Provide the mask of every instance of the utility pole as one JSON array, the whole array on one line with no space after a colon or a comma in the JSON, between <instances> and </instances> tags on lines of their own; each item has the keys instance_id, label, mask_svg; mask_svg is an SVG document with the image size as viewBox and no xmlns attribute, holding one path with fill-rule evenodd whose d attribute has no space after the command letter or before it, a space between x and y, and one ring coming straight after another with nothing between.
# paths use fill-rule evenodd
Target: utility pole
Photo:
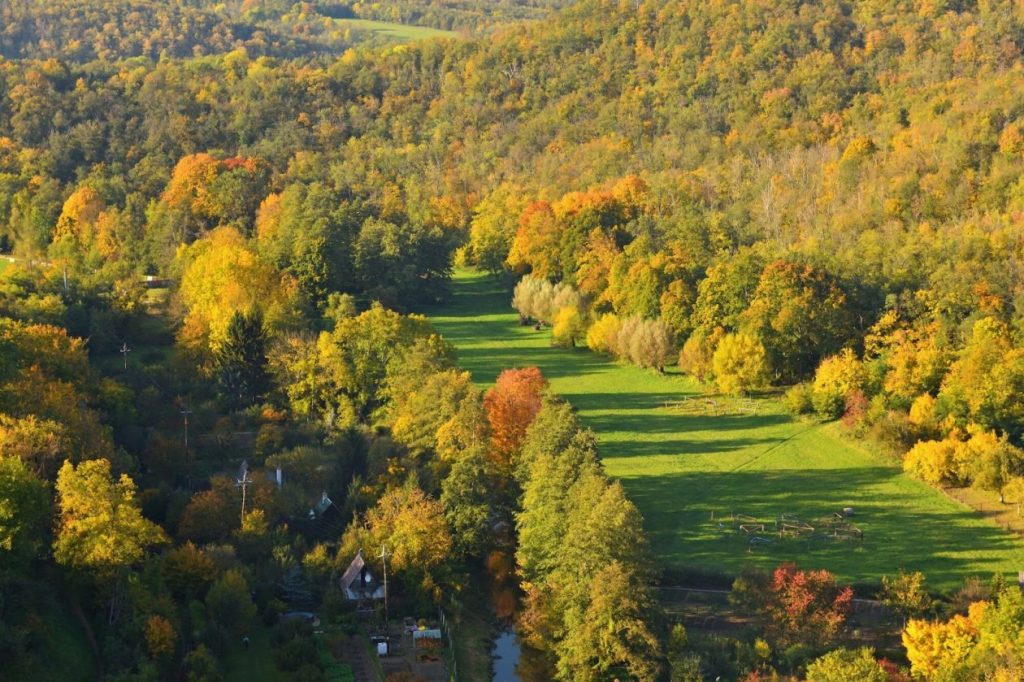
<instances>
[{"instance_id":1,"label":"utility pole","mask_svg":"<svg viewBox=\"0 0 1024 682\"><path fill-rule=\"evenodd\" d=\"M383 567L384 606L385 613L384 624L385 622L384 632L387 654L390 655L390 637L388 611L388 601L387 578L386 560L389 555L386 551L386 546L382 545L379 557L382 561Z\"/></svg>"},{"instance_id":2,"label":"utility pole","mask_svg":"<svg viewBox=\"0 0 1024 682\"><path fill-rule=\"evenodd\" d=\"M240 476L236 483L237 486L241 488L242 496L240 526L244 524L246 497L247 486L253 481L248 476L248 465L246 460L243 460L240 470Z\"/></svg>"},{"instance_id":3,"label":"utility pole","mask_svg":"<svg viewBox=\"0 0 1024 682\"><path fill-rule=\"evenodd\" d=\"M186 468L187 486L191 491L191 460L189 454L188 439L189 415L192 414L192 410L187 406L180 410L180 414L183 416L184 424L184 448Z\"/></svg>"},{"instance_id":4,"label":"utility pole","mask_svg":"<svg viewBox=\"0 0 1024 682\"><path fill-rule=\"evenodd\" d=\"M121 349L119 351L122 355L124 359L124 370L127 371L127 357L131 350L126 342L123 342Z\"/></svg>"}]
</instances>

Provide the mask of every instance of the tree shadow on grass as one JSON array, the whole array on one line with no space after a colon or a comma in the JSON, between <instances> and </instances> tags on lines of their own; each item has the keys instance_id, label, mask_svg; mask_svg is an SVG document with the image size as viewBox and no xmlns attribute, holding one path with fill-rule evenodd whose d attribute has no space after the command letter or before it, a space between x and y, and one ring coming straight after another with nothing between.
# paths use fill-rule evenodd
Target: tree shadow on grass
<instances>
[{"instance_id":1,"label":"tree shadow on grass","mask_svg":"<svg viewBox=\"0 0 1024 682\"><path fill-rule=\"evenodd\" d=\"M951 586L974 574L1015 570L1024 560L1024 547L1017 539L967 510L934 499L938 493L905 480L896 468L876 467L842 469L710 472L702 471L622 479L628 493L644 515L651 544L664 564L706 568L735 574L746 564L769 568L783 561L794 561L805 568L827 568L852 581L874 581L901 568L923 571L934 586ZM764 536L772 541L750 552L749 537L723 518L734 512L769 523L784 512L811 522L851 506L856 511L851 519L865 534L862 542L777 538L768 526ZM710 521L713 510L718 521Z\"/></svg>"},{"instance_id":2,"label":"tree shadow on grass","mask_svg":"<svg viewBox=\"0 0 1024 682\"><path fill-rule=\"evenodd\" d=\"M780 414L748 415L728 415L714 416L667 414L650 411L639 414L633 413L603 413L599 415L585 415L584 420L597 431L628 431L640 433L677 433L684 434L690 432L754 431L792 423L791 417ZM594 407L590 409L606 409L613 406L620 409L639 410L645 409L642 404L635 404L630 401L632 394L623 394L618 401L610 398L602 403L602 407ZM716 439L705 436L705 440L712 446ZM569 398L570 404L580 407L573 398Z\"/></svg>"}]
</instances>

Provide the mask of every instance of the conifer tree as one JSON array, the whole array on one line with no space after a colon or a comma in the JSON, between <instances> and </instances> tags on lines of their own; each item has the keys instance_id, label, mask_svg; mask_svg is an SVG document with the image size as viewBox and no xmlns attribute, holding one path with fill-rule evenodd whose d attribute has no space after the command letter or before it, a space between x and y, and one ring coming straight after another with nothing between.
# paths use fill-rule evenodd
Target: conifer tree
<instances>
[{"instance_id":1,"label":"conifer tree","mask_svg":"<svg viewBox=\"0 0 1024 682\"><path fill-rule=\"evenodd\" d=\"M269 389L269 380L267 371L266 342L267 338L262 314L258 309L250 313L236 311L229 322L226 339L218 350L216 358L216 373L218 389L225 401L236 409L254 404Z\"/></svg>"}]
</instances>

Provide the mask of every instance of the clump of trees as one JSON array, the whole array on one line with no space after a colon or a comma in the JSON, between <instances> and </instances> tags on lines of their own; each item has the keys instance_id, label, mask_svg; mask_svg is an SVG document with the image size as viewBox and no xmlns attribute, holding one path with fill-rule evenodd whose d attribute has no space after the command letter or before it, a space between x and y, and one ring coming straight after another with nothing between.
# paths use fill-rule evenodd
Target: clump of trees
<instances>
[{"instance_id":1,"label":"clump of trees","mask_svg":"<svg viewBox=\"0 0 1024 682\"><path fill-rule=\"evenodd\" d=\"M533 321L540 325L549 325L557 322L557 318L567 310L574 310L578 316L582 305L582 300L578 292L564 282L553 284L546 279L527 275L516 285L513 295L512 306L519 314L523 323Z\"/></svg>"},{"instance_id":2,"label":"clump of trees","mask_svg":"<svg viewBox=\"0 0 1024 682\"><path fill-rule=\"evenodd\" d=\"M525 610L521 620L528 642L553 656L559 679L599 679L607 673L643 680L657 680L664 664L661 645L647 615L656 607L649 587L651 564L638 510L626 498L620 483L610 481L600 467L593 435L582 427L566 403L548 398L527 432L518 460L517 475L523 489L521 506L515 517L519 540L516 556L526 587Z\"/></svg>"},{"instance_id":3,"label":"clump of trees","mask_svg":"<svg viewBox=\"0 0 1024 682\"><path fill-rule=\"evenodd\" d=\"M929 680L940 675L956 675L966 677L985 677L1011 679L1021 674L1021 643L1019 634L1024 624L1024 598L1016 587L1007 586L996 591L992 598L971 603L966 615L957 614L946 620L910 619L902 635L913 674Z\"/></svg>"}]
</instances>

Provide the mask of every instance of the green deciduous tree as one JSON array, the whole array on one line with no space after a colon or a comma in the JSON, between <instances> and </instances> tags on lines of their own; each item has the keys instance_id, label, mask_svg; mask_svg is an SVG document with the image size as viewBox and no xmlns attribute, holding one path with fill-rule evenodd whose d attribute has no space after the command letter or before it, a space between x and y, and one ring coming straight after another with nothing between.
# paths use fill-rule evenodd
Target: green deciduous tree
<instances>
[{"instance_id":1,"label":"green deciduous tree","mask_svg":"<svg viewBox=\"0 0 1024 682\"><path fill-rule=\"evenodd\" d=\"M205 604L212 620L226 632L234 634L241 634L247 630L258 610L252 600L248 583L240 571L230 568L220 579L213 583L206 595Z\"/></svg>"},{"instance_id":2,"label":"green deciduous tree","mask_svg":"<svg viewBox=\"0 0 1024 682\"><path fill-rule=\"evenodd\" d=\"M46 484L34 475L23 460L15 457L0 455L0 566L8 567L24 564L36 556L44 539L49 502Z\"/></svg>"},{"instance_id":3,"label":"green deciduous tree","mask_svg":"<svg viewBox=\"0 0 1024 682\"><path fill-rule=\"evenodd\" d=\"M812 661L807 668L806 678L808 682L846 682L854 680L866 682L888 682L889 676L880 666L874 657L872 650L868 648L852 649L841 648L830 652Z\"/></svg>"}]
</instances>

